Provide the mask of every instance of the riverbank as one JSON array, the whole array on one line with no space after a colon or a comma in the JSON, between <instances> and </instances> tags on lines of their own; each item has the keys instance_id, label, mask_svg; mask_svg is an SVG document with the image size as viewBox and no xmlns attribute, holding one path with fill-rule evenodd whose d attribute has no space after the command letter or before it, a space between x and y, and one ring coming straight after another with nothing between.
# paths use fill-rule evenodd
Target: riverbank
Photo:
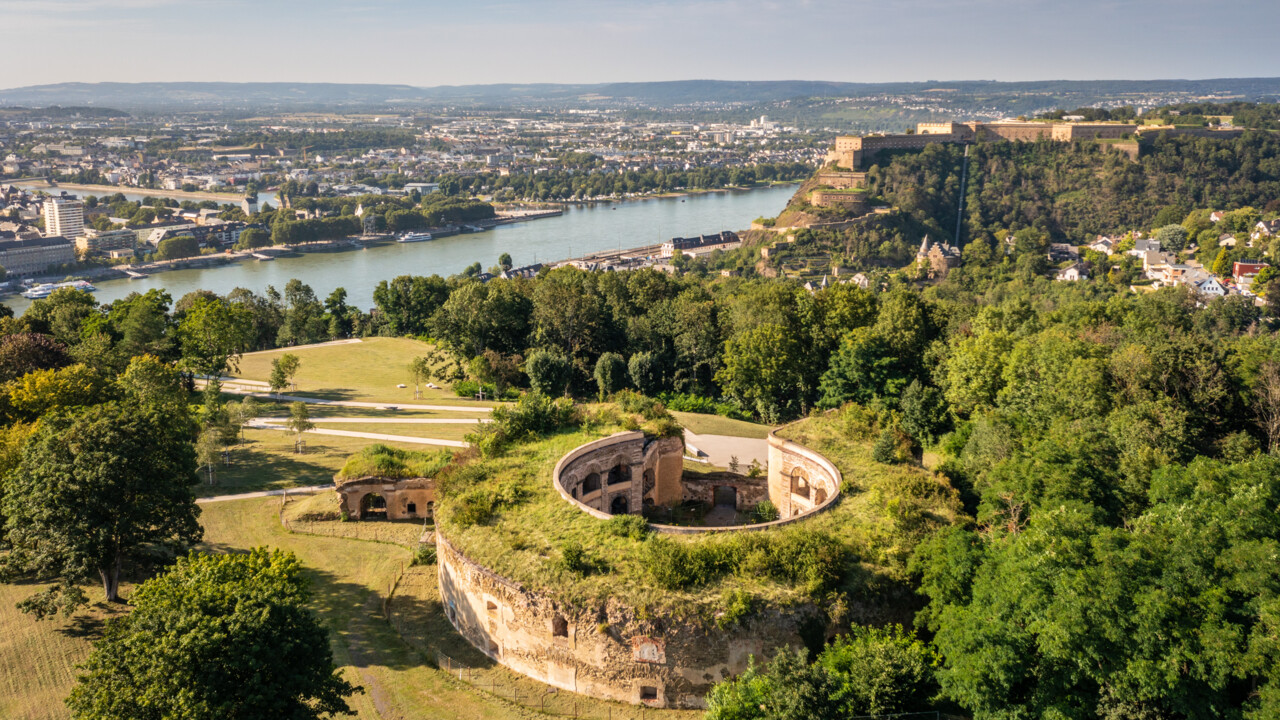
<instances>
[{"instance_id":1,"label":"riverbank","mask_svg":"<svg viewBox=\"0 0 1280 720\"><path fill-rule=\"evenodd\" d=\"M397 243L387 237L367 248L316 243L285 249L289 254L275 261L253 261L245 256L231 262L224 253L170 263L143 278L125 279L117 268L79 269L73 275L89 277L98 288L94 298L102 304L156 288L168 292L175 301L195 289L224 294L241 287L261 294L269 285L281 289L292 278L308 283L321 298L339 286L348 291L348 305L365 309L373 307L373 294L379 282L403 275L458 274L477 262L486 268L497 263L501 255L509 253L515 266L554 262L607 250L657 245L674 238L747 228L753 218L778 214L794 193L793 187L781 186L744 191L704 193L681 200L673 197L646 201L557 206L564 214L535 222L515 222L479 232L470 232L419 243ZM24 298L12 295L2 301L20 315L31 303ZM283 248L266 248L264 254L280 253Z\"/></svg>"},{"instance_id":2,"label":"riverbank","mask_svg":"<svg viewBox=\"0 0 1280 720\"><path fill-rule=\"evenodd\" d=\"M14 186L29 190L38 190L51 193L61 190L103 197L120 193L124 194L198 201L211 200L225 204L237 205L244 197L243 192L233 192L219 193L204 191L163 190L124 186L82 184L58 182L55 186L41 181L15 181Z\"/></svg>"}]
</instances>

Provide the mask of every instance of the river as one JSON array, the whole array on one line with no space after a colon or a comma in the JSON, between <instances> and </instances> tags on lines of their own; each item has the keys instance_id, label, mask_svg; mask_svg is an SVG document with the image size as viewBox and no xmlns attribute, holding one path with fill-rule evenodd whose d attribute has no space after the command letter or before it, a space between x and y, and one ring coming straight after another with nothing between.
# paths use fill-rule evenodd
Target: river
<instances>
[{"instance_id":1,"label":"river","mask_svg":"<svg viewBox=\"0 0 1280 720\"><path fill-rule=\"evenodd\" d=\"M449 276L478 261L486 268L496 264L501 253L510 253L516 266L555 261L599 251L656 244L675 237L744 229L758 216L776 217L796 190L794 184L749 190L706 193L684 197L656 198L568 207L562 216L502 226L479 233L458 235L420 243L386 245L360 250L310 254L267 261L238 262L219 267L161 272L142 279L96 281L98 302L106 303L153 288L165 288L175 300L193 290L204 289L224 294L239 286L261 294L269 284L281 290L289 279L297 278L310 285L321 300L337 287L345 287L351 306L371 308L373 290L379 282L403 274ZM10 297L4 301L20 315L31 302L20 297Z\"/></svg>"}]
</instances>

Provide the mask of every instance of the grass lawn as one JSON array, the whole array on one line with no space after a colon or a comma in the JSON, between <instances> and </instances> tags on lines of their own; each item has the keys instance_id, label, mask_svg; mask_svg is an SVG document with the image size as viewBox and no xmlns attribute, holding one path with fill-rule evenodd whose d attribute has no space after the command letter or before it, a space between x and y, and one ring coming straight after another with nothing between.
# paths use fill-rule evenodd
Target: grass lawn
<instances>
[{"instance_id":1,"label":"grass lawn","mask_svg":"<svg viewBox=\"0 0 1280 720\"><path fill-rule=\"evenodd\" d=\"M342 466L350 455L376 441L360 438L308 434L304 436L307 444L306 454L294 454L294 436L291 432L259 429L244 429L243 434L245 442L231 450L232 465L218 467L215 473L215 485L203 484L195 491L201 497L292 487L319 485L332 482L333 476ZM420 444L388 443L388 445L410 449L421 449Z\"/></svg>"},{"instance_id":2,"label":"grass lawn","mask_svg":"<svg viewBox=\"0 0 1280 720\"><path fill-rule=\"evenodd\" d=\"M761 439L766 438L772 426L727 418L716 415L698 413L672 412L681 425L695 434L709 434Z\"/></svg>"},{"instance_id":3,"label":"grass lawn","mask_svg":"<svg viewBox=\"0 0 1280 720\"><path fill-rule=\"evenodd\" d=\"M14 604L43 589L43 585L31 583L0 584L0 717L9 720L41 720L67 717L69 714L63 702L74 683L77 673L75 666L87 657L90 641L100 635L103 620L123 611L124 606L102 604L101 586L83 587L90 600L98 603L71 620L58 618L39 621L18 611ZM127 586L121 593L129 593Z\"/></svg>"},{"instance_id":4,"label":"grass lawn","mask_svg":"<svg viewBox=\"0 0 1280 720\"><path fill-rule=\"evenodd\" d=\"M326 422L316 424L316 429L326 429L388 434L415 437L460 441L464 440L465 435L476 431L480 427L477 423L445 424L348 423ZM332 436L324 436L313 434L307 434L308 445L315 439L327 439ZM367 444L379 441L363 440Z\"/></svg>"},{"instance_id":5,"label":"grass lawn","mask_svg":"<svg viewBox=\"0 0 1280 720\"><path fill-rule=\"evenodd\" d=\"M376 408L369 408L308 404L308 414L313 419L334 417L404 419L468 419L485 418L489 416L489 409L480 407L461 407L455 411L401 410L387 410ZM256 399L259 417L287 417L291 411L291 403L260 399ZM225 401L233 403L242 401L242 397L234 394L224 394Z\"/></svg>"},{"instance_id":6,"label":"grass lawn","mask_svg":"<svg viewBox=\"0 0 1280 720\"><path fill-rule=\"evenodd\" d=\"M269 380L272 361L286 353L292 353L300 359L299 371L294 380L298 388L288 394L332 400L343 400L400 404L438 404L488 407L492 405L458 397L449 389L422 389L422 398L414 398L413 379L408 370L409 362L433 349L428 344L405 338L372 337L356 343L294 349L287 348L243 355L236 377L265 382ZM407 388L397 388L397 384L406 384Z\"/></svg>"}]
</instances>

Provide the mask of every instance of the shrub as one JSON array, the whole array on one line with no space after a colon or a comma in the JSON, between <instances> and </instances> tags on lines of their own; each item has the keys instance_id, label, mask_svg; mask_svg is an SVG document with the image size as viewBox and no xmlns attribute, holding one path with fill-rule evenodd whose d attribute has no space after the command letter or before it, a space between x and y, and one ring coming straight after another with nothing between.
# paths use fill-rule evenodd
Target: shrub
<instances>
[{"instance_id":1,"label":"shrub","mask_svg":"<svg viewBox=\"0 0 1280 720\"><path fill-rule=\"evenodd\" d=\"M641 541L647 538L650 532L648 524L642 516L629 515L615 515L606 522L606 530L610 535Z\"/></svg>"},{"instance_id":2,"label":"shrub","mask_svg":"<svg viewBox=\"0 0 1280 720\"><path fill-rule=\"evenodd\" d=\"M777 507L769 500L763 500L754 507L752 511L752 523L762 523L771 522L779 519L779 512Z\"/></svg>"},{"instance_id":3,"label":"shrub","mask_svg":"<svg viewBox=\"0 0 1280 720\"><path fill-rule=\"evenodd\" d=\"M436 563L437 559L436 547L429 545L422 545L416 550L410 566L432 565Z\"/></svg>"},{"instance_id":4,"label":"shrub","mask_svg":"<svg viewBox=\"0 0 1280 720\"><path fill-rule=\"evenodd\" d=\"M891 428L886 428L881 432L874 445L872 451L872 459L876 462L887 464L893 464L897 462L896 452L897 444L896 435Z\"/></svg>"},{"instance_id":5,"label":"shrub","mask_svg":"<svg viewBox=\"0 0 1280 720\"><path fill-rule=\"evenodd\" d=\"M472 489L464 494L454 503L453 520L462 527L487 523L501 509L514 506L526 501L529 494L526 489L513 483L509 482L495 487L483 487Z\"/></svg>"},{"instance_id":6,"label":"shrub","mask_svg":"<svg viewBox=\"0 0 1280 720\"><path fill-rule=\"evenodd\" d=\"M453 387L455 394L459 397L464 397L468 398L473 397L480 391L480 383L472 380L463 380L454 383Z\"/></svg>"},{"instance_id":7,"label":"shrub","mask_svg":"<svg viewBox=\"0 0 1280 720\"><path fill-rule=\"evenodd\" d=\"M492 422L481 426L479 430L467 436L467 440L477 447L484 456L491 457L501 452L509 445L526 441L575 424L578 420L577 412L571 400L564 398L552 399L542 393L536 391L525 394L515 405L495 408L491 414Z\"/></svg>"},{"instance_id":8,"label":"shrub","mask_svg":"<svg viewBox=\"0 0 1280 720\"><path fill-rule=\"evenodd\" d=\"M363 449L349 457L339 473L340 478L378 477L395 478L433 477L447 466L453 460L453 453L447 450L431 451L413 451L390 447L382 444L374 444Z\"/></svg>"},{"instance_id":9,"label":"shrub","mask_svg":"<svg viewBox=\"0 0 1280 720\"><path fill-rule=\"evenodd\" d=\"M566 571L578 575L582 575L586 574L588 567L584 548L578 541L569 541L563 545L561 549L560 564Z\"/></svg>"},{"instance_id":10,"label":"shrub","mask_svg":"<svg viewBox=\"0 0 1280 720\"><path fill-rule=\"evenodd\" d=\"M724 599L724 611L716 617L716 626L723 630L739 624L754 611L754 603L751 595L741 590L733 590L728 593Z\"/></svg>"}]
</instances>

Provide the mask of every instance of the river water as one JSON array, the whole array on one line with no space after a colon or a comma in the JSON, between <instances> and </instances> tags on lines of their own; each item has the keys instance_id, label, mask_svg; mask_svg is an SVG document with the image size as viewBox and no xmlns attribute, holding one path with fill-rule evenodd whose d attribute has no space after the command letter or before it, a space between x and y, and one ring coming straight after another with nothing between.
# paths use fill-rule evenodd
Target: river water
<instances>
[{"instance_id":1,"label":"river water","mask_svg":"<svg viewBox=\"0 0 1280 720\"><path fill-rule=\"evenodd\" d=\"M161 272L142 279L97 281L97 301L105 303L153 288L165 288L175 301L188 292L202 288L222 294L240 286L261 294L269 284L281 290L289 279L297 278L310 285L321 300L337 287L345 287L351 306L371 308L373 290L379 282L403 274L449 276L478 261L486 268L496 264L501 253L510 253L515 265L555 261L599 251L656 244L680 236L746 229L754 218L779 214L795 191L793 184L741 191L715 192L679 198L658 198L567 207L562 216L502 226L479 233L458 235L420 243L386 245L360 250L310 254L267 261L246 261L213 268ZM10 297L4 301L20 315L31 302L20 297Z\"/></svg>"}]
</instances>

